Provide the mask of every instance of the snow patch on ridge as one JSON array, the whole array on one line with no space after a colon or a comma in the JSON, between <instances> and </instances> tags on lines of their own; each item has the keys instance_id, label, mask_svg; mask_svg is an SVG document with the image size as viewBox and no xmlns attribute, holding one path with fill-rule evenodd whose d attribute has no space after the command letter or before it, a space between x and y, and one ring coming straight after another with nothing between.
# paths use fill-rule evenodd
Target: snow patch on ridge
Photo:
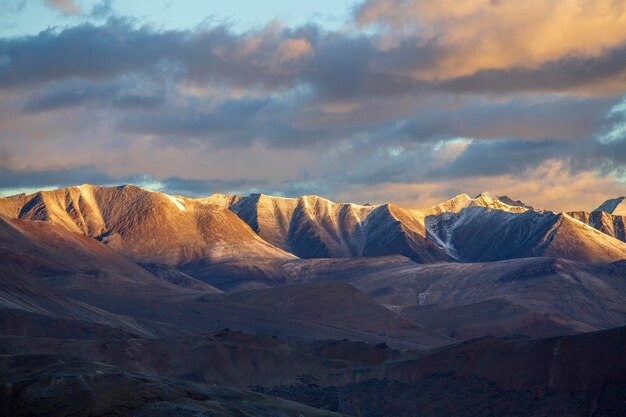
<instances>
[{"instance_id":1,"label":"snow patch on ridge","mask_svg":"<svg viewBox=\"0 0 626 417\"><path fill-rule=\"evenodd\" d=\"M185 212L186 210L185 206L183 204L183 200L180 198L171 196L167 194L164 194L180 211Z\"/></svg>"}]
</instances>

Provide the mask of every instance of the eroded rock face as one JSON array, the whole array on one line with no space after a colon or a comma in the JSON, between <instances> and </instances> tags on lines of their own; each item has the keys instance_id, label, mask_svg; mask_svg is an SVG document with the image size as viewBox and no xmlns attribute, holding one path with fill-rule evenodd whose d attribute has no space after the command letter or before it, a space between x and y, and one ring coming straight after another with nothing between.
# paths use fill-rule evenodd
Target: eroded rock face
<instances>
[{"instance_id":1,"label":"eroded rock face","mask_svg":"<svg viewBox=\"0 0 626 417\"><path fill-rule=\"evenodd\" d=\"M582 222L585 223L606 234L622 241L626 243L626 215L617 215L607 212L599 210L596 210L591 212L574 212L568 213L573 217Z\"/></svg>"},{"instance_id":2,"label":"eroded rock face","mask_svg":"<svg viewBox=\"0 0 626 417\"><path fill-rule=\"evenodd\" d=\"M580 221L589 225L600 231L621 241L626 243L626 201L625 197L620 197L608 200L591 212L582 212L580 211L568 213L573 217Z\"/></svg>"}]
</instances>

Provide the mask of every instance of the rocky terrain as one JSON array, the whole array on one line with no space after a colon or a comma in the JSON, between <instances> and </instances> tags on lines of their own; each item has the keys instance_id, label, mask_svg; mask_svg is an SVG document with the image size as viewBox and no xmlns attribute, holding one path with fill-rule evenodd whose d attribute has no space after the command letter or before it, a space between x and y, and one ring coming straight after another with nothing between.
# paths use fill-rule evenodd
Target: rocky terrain
<instances>
[{"instance_id":1,"label":"rocky terrain","mask_svg":"<svg viewBox=\"0 0 626 417\"><path fill-rule=\"evenodd\" d=\"M419 415L431 416L492 415L521 416L557 415L572 416L623 416L626 387L626 361L623 356L626 327L606 331L538 340L483 338L428 352L394 350L384 346L343 341L291 342L271 337L257 337L230 331L189 338L104 340L46 339L37 344L26 338L4 337L0 339L3 405L21 415L44 410L49 415L61 415L68 410L93 415L185 415L194 411L198 415L334 415L323 410L366 416ZM318 410L276 400L276 396L308 405ZM51 396L57 400L39 409L40 403ZM255 395L243 389L269 394L270 398ZM236 388L222 388L218 385L227 385Z\"/></svg>"},{"instance_id":2,"label":"rocky terrain","mask_svg":"<svg viewBox=\"0 0 626 417\"><path fill-rule=\"evenodd\" d=\"M296 403L237 389L195 384L183 381L144 375L122 370L112 366L96 362L56 356L40 355L0 355L0 379L3 385L1 412L5 415L29 417L34 415L57 416L73 415L155 417L176 416L209 416L222 417L231 416L254 417L286 416L339 417L336 413L312 408Z\"/></svg>"},{"instance_id":3,"label":"rocky terrain","mask_svg":"<svg viewBox=\"0 0 626 417\"><path fill-rule=\"evenodd\" d=\"M463 340L485 336L507 336L546 337L620 326L626 319L626 263L590 264L552 258L529 258L483 263L446 263L417 265L404 258L397 257L366 260L310 260L303 264L294 262L286 266L290 279L302 281L325 279L337 279L346 281L399 314L432 330Z\"/></svg>"},{"instance_id":4,"label":"rocky terrain","mask_svg":"<svg viewBox=\"0 0 626 417\"><path fill-rule=\"evenodd\" d=\"M591 262L610 262L626 258L626 244L623 240L623 216L619 215L622 203L605 203L602 207L611 211L611 222L592 222L600 208L591 213L557 213L535 210L505 197L509 204L484 194L473 198L463 194L431 208L421 210L400 208L392 204L365 206L332 202L317 196L286 198L255 194L246 197L218 195L197 199L193 199L144 190L133 186L103 187L85 185L0 199L0 215L10 218L45 221L91 237L138 262L166 264L172 266L190 265L200 262L214 263L245 259L272 259L368 257L402 255L420 263L448 261L475 262L541 256L547 256Z\"/></svg>"},{"instance_id":5,"label":"rocky terrain","mask_svg":"<svg viewBox=\"0 0 626 417\"><path fill-rule=\"evenodd\" d=\"M0 215L25 220L37 220L55 224L71 232L80 233L104 243L113 249L138 262L178 265L205 258L214 261L235 258L276 258L287 259L295 257L264 241L231 211L201 200L187 199L149 191L133 186L103 187L83 186L43 192L28 196L22 195L0 200Z\"/></svg>"},{"instance_id":6,"label":"rocky terrain","mask_svg":"<svg viewBox=\"0 0 626 417\"><path fill-rule=\"evenodd\" d=\"M535 209L509 197L459 196L428 209L405 209L388 203L377 206L337 203L315 196L287 198L257 194L246 197L218 195L194 199L154 192L131 186L105 187L85 186L0 198L0 367L2 415L80 415L309 416L333 415L378 416L509 415L618 416L625 408L626 244L623 240L623 198L610 200L591 212L556 213Z\"/></svg>"}]
</instances>

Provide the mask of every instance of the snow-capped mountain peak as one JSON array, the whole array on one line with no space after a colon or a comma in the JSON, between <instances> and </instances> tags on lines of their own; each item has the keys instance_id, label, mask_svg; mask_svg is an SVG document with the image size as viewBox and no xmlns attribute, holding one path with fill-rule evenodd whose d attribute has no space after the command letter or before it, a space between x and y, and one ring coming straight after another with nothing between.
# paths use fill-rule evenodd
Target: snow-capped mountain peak
<instances>
[{"instance_id":1,"label":"snow-capped mountain peak","mask_svg":"<svg viewBox=\"0 0 626 417\"><path fill-rule=\"evenodd\" d=\"M517 213L522 213L528 210L527 208L519 206L510 205L502 201L496 197L492 197L485 193L484 193L471 200L471 206L479 206L491 209L495 209L508 212Z\"/></svg>"},{"instance_id":2,"label":"snow-capped mountain peak","mask_svg":"<svg viewBox=\"0 0 626 417\"><path fill-rule=\"evenodd\" d=\"M528 210L528 208L520 206L507 204L496 197L492 197L487 193L482 193L473 198L464 193L456 196L446 201L428 209L420 210L426 216L438 215L445 213L457 213L469 207L482 207L490 209L494 209L514 213L522 213Z\"/></svg>"}]
</instances>

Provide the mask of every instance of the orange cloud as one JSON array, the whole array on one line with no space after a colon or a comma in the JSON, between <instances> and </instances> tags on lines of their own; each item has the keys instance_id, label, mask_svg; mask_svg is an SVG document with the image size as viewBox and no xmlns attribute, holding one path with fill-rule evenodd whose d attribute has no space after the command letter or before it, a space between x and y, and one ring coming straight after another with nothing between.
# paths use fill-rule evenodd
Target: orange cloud
<instances>
[{"instance_id":1,"label":"orange cloud","mask_svg":"<svg viewBox=\"0 0 626 417\"><path fill-rule=\"evenodd\" d=\"M430 68L415 70L414 76L424 79L444 79L472 74L480 70L520 67L533 68L547 62L572 57L600 57L606 50L623 45L626 40L626 0L532 0L528 1L510 0L368 0L356 12L356 23L361 26L377 25L389 29L389 35L415 33L425 42L434 42L443 47L442 57Z\"/></svg>"},{"instance_id":2,"label":"orange cloud","mask_svg":"<svg viewBox=\"0 0 626 417\"><path fill-rule=\"evenodd\" d=\"M308 40L301 38L289 39L282 42L278 47L274 58L281 64L302 58L312 54L312 47Z\"/></svg>"},{"instance_id":3,"label":"orange cloud","mask_svg":"<svg viewBox=\"0 0 626 417\"><path fill-rule=\"evenodd\" d=\"M44 0L44 3L50 7L54 8L63 13L70 14L80 14L82 10L80 6L72 0Z\"/></svg>"}]
</instances>

